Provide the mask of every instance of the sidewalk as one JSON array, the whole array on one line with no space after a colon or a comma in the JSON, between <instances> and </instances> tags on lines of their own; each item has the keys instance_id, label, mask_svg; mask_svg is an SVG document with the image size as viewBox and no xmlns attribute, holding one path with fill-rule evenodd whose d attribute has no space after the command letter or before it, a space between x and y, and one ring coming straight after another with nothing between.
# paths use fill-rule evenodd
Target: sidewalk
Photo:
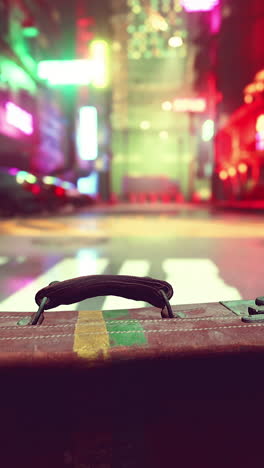
<instances>
[{"instance_id":1,"label":"sidewalk","mask_svg":"<svg viewBox=\"0 0 264 468\"><path fill-rule=\"evenodd\" d=\"M212 203L211 207L214 208L227 210L231 209L245 211L260 211L258 212L264 211L264 200L254 200L250 201L227 201Z\"/></svg>"},{"instance_id":2,"label":"sidewalk","mask_svg":"<svg viewBox=\"0 0 264 468\"><path fill-rule=\"evenodd\" d=\"M173 202L175 203L123 203L111 204L103 203L89 207L89 210L85 209L78 212L83 213L110 215L122 215L139 214L151 215L176 214L187 212L204 212L227 211L253 212L261 214L264 209L264 200L257 200L255 201L232 201L234 202L227 201L217 202L191 203L187 202L181 203Z\"/></svg>"},{"instance_id":3,"label":"sidewalk","mask_svg":"<svg viewBox=\"0 0 264 468\"><path fill-rule=\"evenodd\" d=\"M205 203L178 203L123 203L111 204L103 203L89 207L89 210L81 210L81 212L88 212L92 214L123 214L121 215L128 214L176 214L180 212L187 211L192 211L207 210L211 208L211 204Z\"/></svg>"}]
</instances>

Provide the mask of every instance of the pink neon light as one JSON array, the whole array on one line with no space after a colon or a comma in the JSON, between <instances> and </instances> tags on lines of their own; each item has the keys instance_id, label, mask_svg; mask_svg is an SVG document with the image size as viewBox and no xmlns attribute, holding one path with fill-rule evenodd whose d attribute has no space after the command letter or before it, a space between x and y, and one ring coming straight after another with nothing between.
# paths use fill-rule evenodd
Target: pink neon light
<instances>
[{"instance_id":1,"label":"pink neon light","mask_svg":"<svg viewBox=\"0 0 264 468\"><path fill-rule=\"evenodd\" d=\"M189 12L198 11L209 11L219 4L219 0L181 0L181 4L184 8L185 10Z\"/></svg>"},{"instance_id":2,"label":"pink neon light","mask_svg":"<svg viewBox=\"0 0 264 468\"><path fill-rule=\"evenodd\" d=\"M206 109L206 100L203 98L178 98L180 99L175 99L173 103L173 110L177 112L204 112Z\"/></svg>"},{"instance_id":3,"label":"pink neon light","mask_svg":"<svg viewBox=\"0 0 264 468\"><path fill-rule=\"evenodd\" d=\"M33 119L32 115L19 107L10 101L6 103L6 122L24 133L30 136L33 132Z\"/></svg>"},{"instance_id":4,"label":"pink neon light","mask_svg":"<svg viewBox=\"0 0 264 468\"><path fill-rule=\"evenodd\" d=\"M262 131L256 133L256 150L261 151L263 151L264 149L264 132Z\"/></svg>"}]
</instances>

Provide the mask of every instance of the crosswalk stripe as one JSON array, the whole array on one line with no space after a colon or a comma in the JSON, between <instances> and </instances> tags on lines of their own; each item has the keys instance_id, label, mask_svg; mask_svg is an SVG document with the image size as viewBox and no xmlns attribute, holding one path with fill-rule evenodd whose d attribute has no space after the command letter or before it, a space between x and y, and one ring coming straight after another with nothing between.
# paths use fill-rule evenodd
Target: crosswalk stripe
<instances>
[{"instance_id":1,"label":"crosswalk stripe","mask_svg":"<svg viewBox=\"0 0 264 468\"><path fill-rule=\"evenodd\" d=\"M9 258L4 256L0 256L0 265L4 265L4 264L8 263L9 259Z\"/></svg>"},{"instance_id":2,"label":"crosswalk stripe","mask_svg":"<svg viewBox=\"0 0 264 468\"><path fill-rule=\"evenodd\" d=\"M57 280L64 280L83 275L96 274L102 274L106 267L109 261L104 258L97 259L93 256L89 256L88 252L81 252L77 258L69 258L59 262L53 267L38 277L33 281L0 303L0 311L14 311L19 312L26 311L28 312L36 310L36 305L34 299L36 292L40 289L46 286L51 282ZM56 310L72 310L77 309L78 304L74 304L72 305L63 305L56 308Z\"/></svg>"},{"instance_id":3,"label":"crosswalk stripe","mask_svg":"<svg viewBox=\"0 0 264 468\"><path fill-rule=\"evenodd\" d=\"M149 273L150 269L150 262L146 260L126 260L122 265L118 273L120 275L126 275L145 276ZM145 307L145 303L141 301L136 301L128 299L112 296L108 296L105 300L102 307L103 310L114 310Z\"/></svg>"},{"instance_id":4,"label":"crosswalk stripe","mask_svg":"<svg viewBox=\"0 0 264 468\"><path fill-rule=\"evenodd\" d=\"M178 258L180 259L171 258L163 261L162 265L163 269L166 274L166 279L173 287L174 291L174 295L170 302L173 304L184 304L210 302L216 302L222 300L238 300L242 298L238 289L227 284L221 276L218 268L214 262L206 258L197 259L189 258Z\"/></svg>"},{"instance_id":5,"label":"crosswalk stripe","mask_svg":"<svg viewBox=\"0 0 264 468\"><path fill-rule=\"evenodd\" d=\"M159 279L164 279L171 283L174 289L174 295L171 301L172 304L183 304L205 302L213 302L221 300L234 300L241 299L241 295L238 289L227 284L221 276L218 268L214 262L207 258L194 259L192 258L167 258L162 263L163 273L159 274ZM78 253L76 257L66 259L61 261L21 289L14 293L0 303L0 311L26 311L28 312L36 310L36 306L34 298L37 291L51 282L55 280L63 280L78 276L93 274L100 274L104 273L108 266L112 270L109 259L103 258L97 258L96 252L90 249L81 249ZM145 276L149 274L152 263L147 260L125 260L117 274L124 275L130 275ZM110 296L105 299L101 308L104 310L113 310L144 307L146 303L139 301L135 301L113 296ZM78 309L78 304L59 306L56 310L71 310ZM4 256L0 258L0 265L7 263L10 259Z\"/></svg>"}]
</instances>

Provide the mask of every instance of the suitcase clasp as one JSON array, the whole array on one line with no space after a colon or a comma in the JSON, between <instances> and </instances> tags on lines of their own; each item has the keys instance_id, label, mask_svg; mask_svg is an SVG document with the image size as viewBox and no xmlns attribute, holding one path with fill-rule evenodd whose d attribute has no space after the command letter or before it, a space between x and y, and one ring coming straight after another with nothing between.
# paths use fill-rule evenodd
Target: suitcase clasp
<instances>
[{"instance_id":1,"label":"suitcase clasp","mask_svg":"<svg viewBox=\"0 0 264 468\"><path fill-rule=\"evenodd\" d=\"M260 322L264 322L264 309L263 307L261 308L248 307L248 316L244 316L242 317L242 321L247 323ZM255 304L258 306L264 306L264 297L258 297L257 299L256 297Z\"/></svg>"}]
</instances>

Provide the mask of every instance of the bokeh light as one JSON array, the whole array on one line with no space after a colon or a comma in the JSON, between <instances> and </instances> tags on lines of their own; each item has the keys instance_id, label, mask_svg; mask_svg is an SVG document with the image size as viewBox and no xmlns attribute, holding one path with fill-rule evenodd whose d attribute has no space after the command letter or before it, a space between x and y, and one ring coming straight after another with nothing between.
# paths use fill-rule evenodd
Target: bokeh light
<instances>
[{"instance_id":1,"label":"bokeh light","mask_svg":"<svg viewBox=\"0 0 264 468\"><path fill-rule=\"evenodd\" d=\"M230 167L228 170L228 173L230 177L235 177L237 173L236 169L234 167Z\"/></svg>"},{"instance_id":2,"label":"bokeh light","mask_svg":"<svg viewBox=\"0 0 264 468\"><path fill-rule=\"evenodd\" d=\"M168 41L168 45L173 48L181 47L183 45L183 41L181 37L179 36L172 36Z\"/></svg>"},{"instance_id":3,"label":"bokeh light","mask_svg":"<svg viewBox=\"0 0 264 468\"><path fill-rule=\"evenodd\" d=\"M202 130L202 139L204 142L208 142L209 141L213 138L215 130L214 120L208 119L203 123Z\"/></svg>"},{"instance_id":4,"label":"bokeh light","mask_svg":"<svg viewBox=\"0 0 264 468\"><path fill-rule=\"evenodd\" d=\"M143 130L148 130L151 126L149 121L142 121L140 124L140 128Z\"/></svg>"},{"instance_id":5,"label":"bokeh light","mask_svg":"<svg viewBox=\"0 0 264 468\"><path fill-rule=\"evenodd\" d=\"M238 166L238 170L241 174L245 174L247 172L248 168L248 166L244 163L240 163Z\"/></svg>"},{"instance_id":6,"label":"bokeh light","mask_svg":"<svg viewBox=\"0 0 264 468\"><path fill-rule=\"evenodd\" d=\"M227 171L223 170L222 169L219 173L219 178L224 181L225 180L228 178L228 174Z\"/></svg>"},{"instance_id":7,"label":"bokeh light","mask_svg":"<svg viewBox=\"0 0 264 468\"><path fill-rule=\"evenodd\" d=\"M160 138L163 140L167 140L169 137L169 135L167 131L161 131L159 134Z\"/></svg>"},{"instance_id":8,"label":"bokeh light","mask_svg":"<svg viewBox=\"0 0 264 468\"><path fill-rule=\"evenodd\" d=\"M172 110L173 106L171 102L169 101L164 101L162 104L162 109L166 111L168 111Z\"/></svg>"}]
</instances>

